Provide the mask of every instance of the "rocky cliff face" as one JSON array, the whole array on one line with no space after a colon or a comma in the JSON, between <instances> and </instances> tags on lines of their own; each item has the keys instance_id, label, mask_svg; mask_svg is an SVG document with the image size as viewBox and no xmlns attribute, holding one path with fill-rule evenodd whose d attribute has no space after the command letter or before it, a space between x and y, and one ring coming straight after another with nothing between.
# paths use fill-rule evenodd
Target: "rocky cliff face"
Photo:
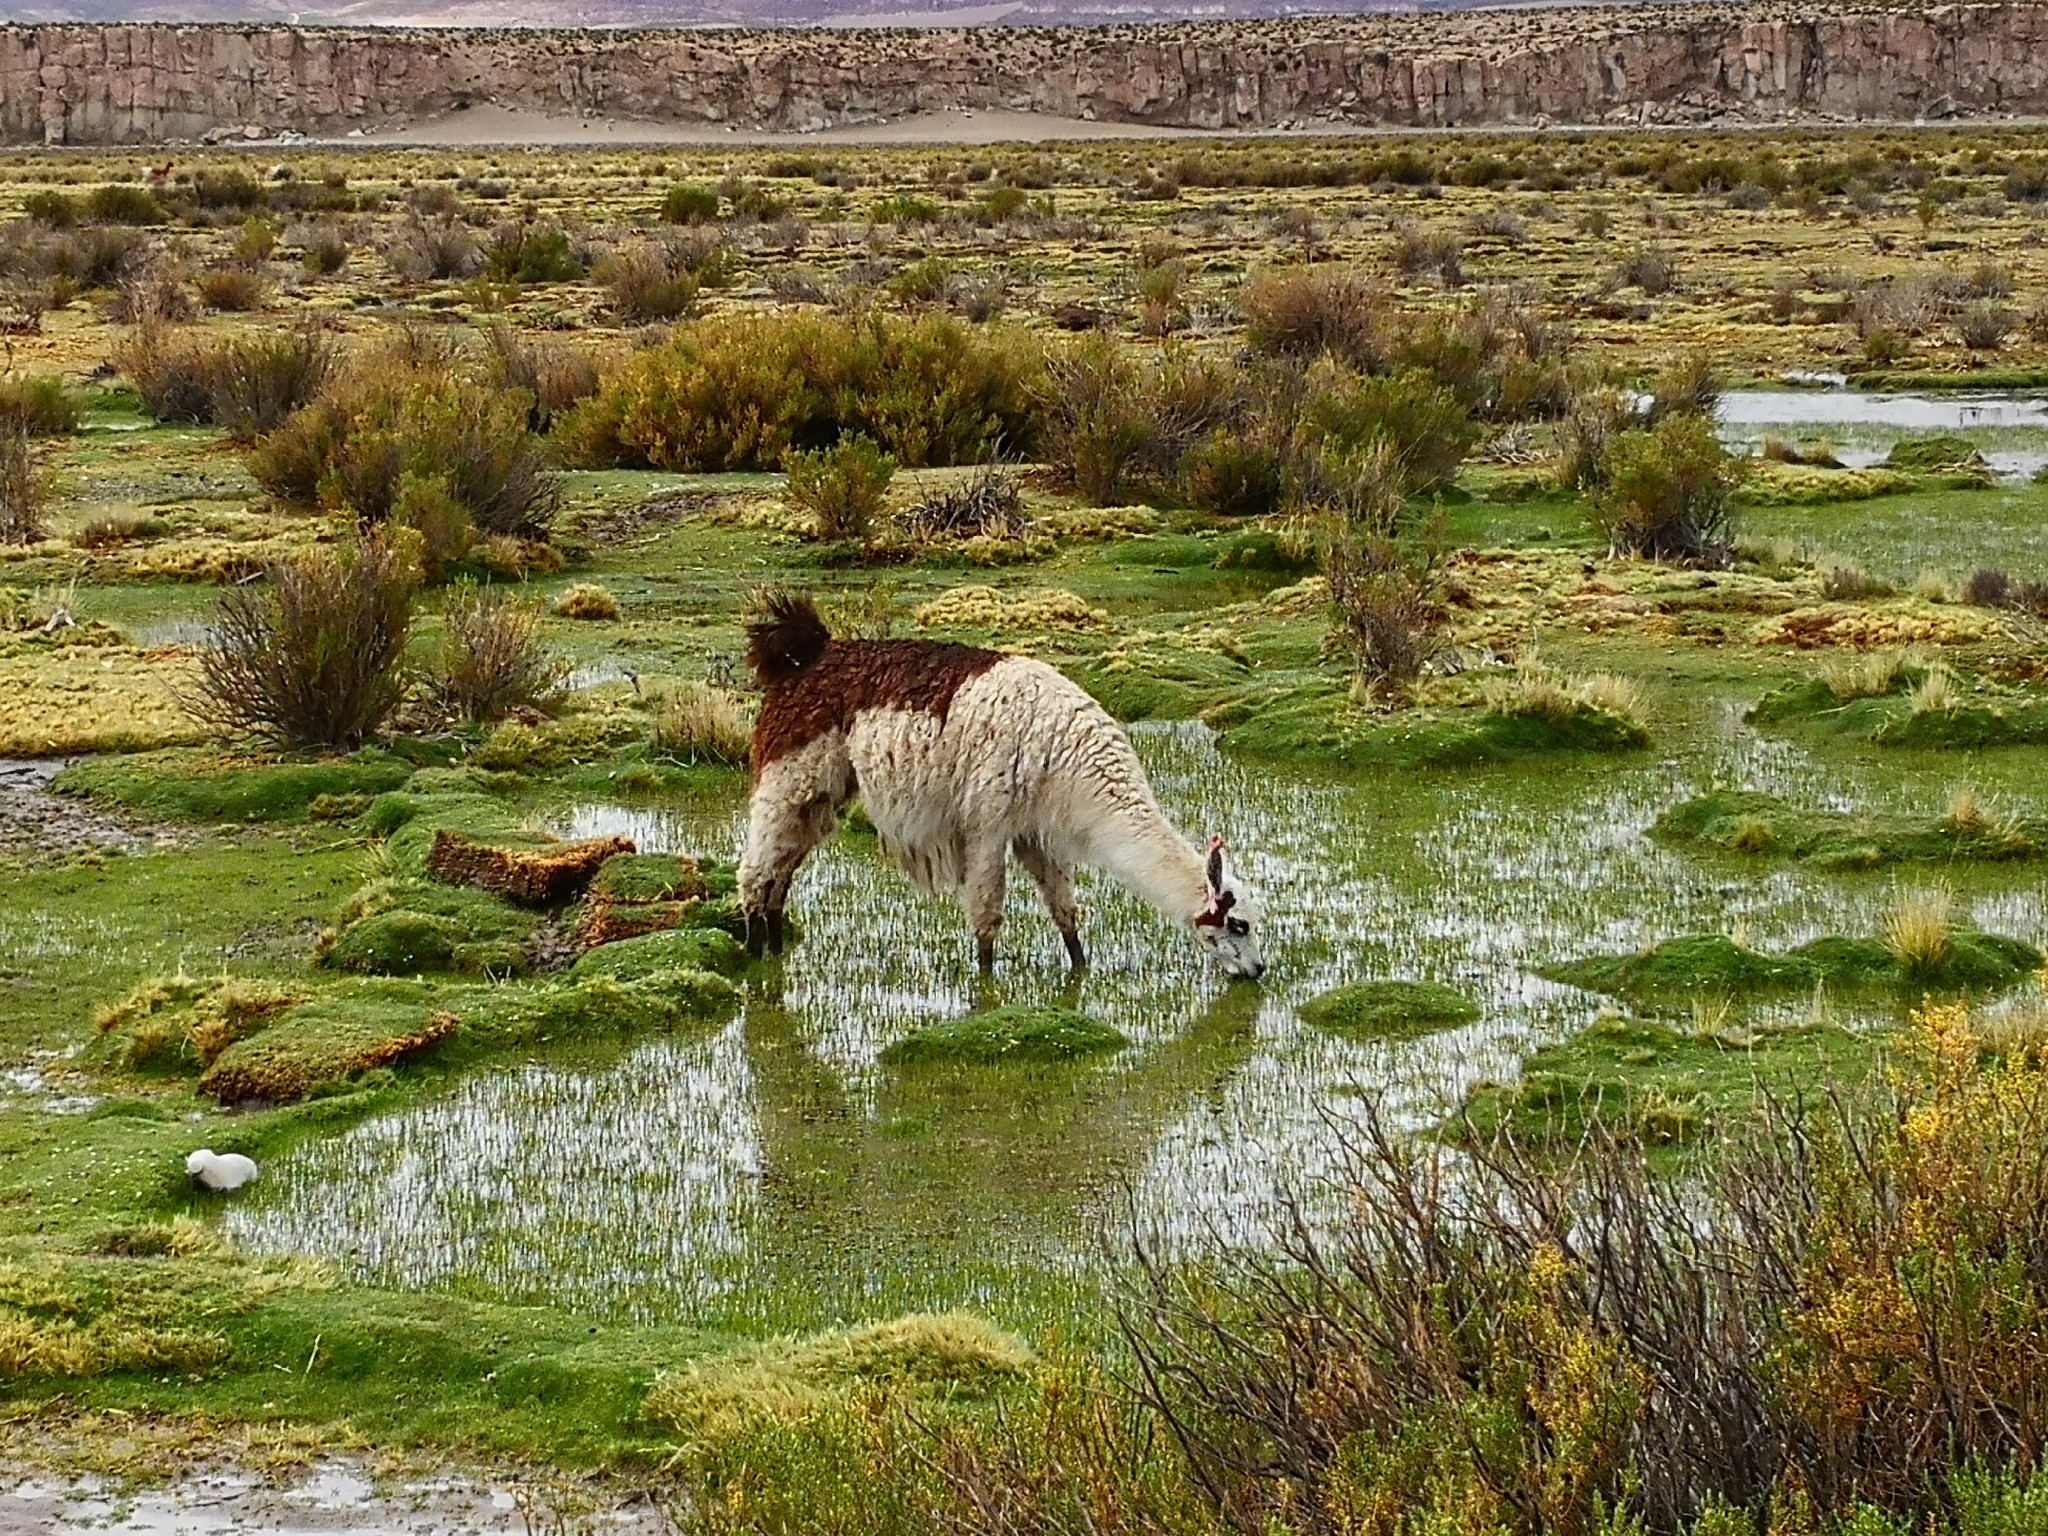
<instances>
[{"instance_id":1,"label":"rocky cliff face","mask_svg":"<svg viewBox=\"0 0 2048 1536\"><path fill-rule=\"evenodd\" d=\"M1828 9L1696 4L1099 28L833 32L409 30L136 24L0 26L0 140L60 144L140 144L247 128L332 137L487 102L541 113L801 132L953 108L998 108L1190 129L1311 127L1329 123L1416 126L1804 118L1910 119L1922 115L2048 112L2048 4L1947 5L1918 12L1857 11L1851 2Z\"/></svg>"}]
</instances>

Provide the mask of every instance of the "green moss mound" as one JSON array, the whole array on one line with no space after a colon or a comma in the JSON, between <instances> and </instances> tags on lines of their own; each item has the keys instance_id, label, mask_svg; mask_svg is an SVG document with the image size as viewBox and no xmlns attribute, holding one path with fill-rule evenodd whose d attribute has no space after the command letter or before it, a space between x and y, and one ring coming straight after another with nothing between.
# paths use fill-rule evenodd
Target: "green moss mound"
<instances>
[{"instance_id":1,"label":"green moss mound","mask_svg":"<svg viewBox=\"0 0 2048 1536\"><path fill-rule=\"evenodd\" d=\"M1671 940L1641 954L1599 955L1540 969L1538 974L1592 991L1642 1002L1662 1002L1702 995L1735 998L1810 989L1821 984L1844 989L1922 989L1940 991L2002 991L2041 969L2042 953L2024 941L1967 930L1952 934L1948 956L1939 965L1908 970L1877 940L1824 937L1780 955L1760 953L1721 935L1692 935Z\"/></svg>"},{"instance_id":2,"label":"green moss mound","mask_svg":"<svg viewBox=\"0 0 2048 1536\"><path fill-rule=\"evenodd\" d=\"M332 802L394 790L413 775L411 764L374 748L341 758L273 761L243 761L199 749L173 749L97 759L67 769L52 782L56 791L116 805L159 819L211 822L304 820L316 800Z\"/></svg>"},{"instance_id":3,"label":"green moss mound","mask_svg":"<svg viewBox=\"0 0 2048 1536\"><path fill-rule=\"evenodd\" d=\"M1037 1368L1034 1356L1019 1339L970 1314L913 1314L887 1322L766 1343L703 1363L659 1381L646 1395L645 1416L687 1444L715 1443L776 1421L797 1422L863 1397L886 1396L901 1402L926 1406L981 1403L1029 1380Z\"/></svg>"},{"instance_id":4,"label":"green moss mound","mask_svg":"<svg viewBox=\"0 0 2048 1536\"><path fill-rule=\"evenodd\" d=\"M1967 439L1952 435L1939 434L1902 439L1893 445L1885 461L1885 467L1898 470L1919 471L1982 467L1985 461L1976 446Z\"/></svg>"},{"instance_id":5,"label":"green moss mound","mask_svg":"<svg viewBox=\"0 0 2048 1536\"><path fill-rule=\"evenodd\" d=\"M408 976L441 971L503 976L526 970L527 960L522 944L508 938L479 940L472 937L472 930L453 917L395 907L372 914L348 926L322 954L322 963L334 969L365 975Z\"/></svg>"},{"instance_id":6,"label":"green moss mound","mask_svg":"<svg viewBox=\"0 0 2048 1536\"><path fill-rule=\"evenodd\" d=\"M1017 1063L1058 1063L1082 1060L1124 1049L1130 1042L1122 1033L1084 1014L1055 1006L1008 1006L925 1027L889 1045L880 1056L885 1065L901 1068L954 1064L984 1066Z\"/></svg>"},{"instance_id":7,"label":"green moss mound","mask_svg":"<svg viewBox=\"0 0 2048 1536\"><path fill-rule=\"evenodd\" d=\"M1586 704L1575 705L1568 713L1516 714L1480 709L1439 712L1415 710L1389 716L1368 715L1350 704L1346 688L1327 682L1226 704L1204 717L1219 729L1221 743L1233 752L1356 770L1392 770L1508 763L1556 753L1630 751L1646 746L1650 738L1639 723Z\"/></svg>"},{"instance_id":8,"label":"green moss mound","mask_svg":"<svg viewBox=\"0 0 2048 1536\"><path fill-rule=\"evenodd\" d=\"M713 927L684 927L616 941L589 951L576 962L569 975L576 979L607 977L620 980L639 979L662 972L678 970L732 974L746 966L746 951L730 934Z\"/></svg>"},{"instance_id":9,"label":"green moss mound","mask_svg":"<svg viewBox=\"0 0 2048 1536\"><path fill-rule=\"evenodd\" d=\"M1507 1133L1526 1143L1574 1147L1594 1125L1654 1147L1682 1145L1704 1133L1720 1116L1752 1107L1762 1094L1812 1091L1831 1081L1855 1081L1866 1075L1885 1049L1878 1040L1828 1026L1754 1031L1688 1030L1653 1022L1605 1019L1573 1038L1534 1053L1516 1084L1480 1084L1444 1130L1459 1139L1485 1141Z\"/></svg>"},{"instance_id":10,"label":"green moss mound","mask_svg":"<svg viewBox=\"0 0 2048 1536\"><path fill-rule=\"evenodd\" d=\"M1952 710L1898 713L1884 720L1871 733L1870 738L1876 745L1931 750L1978 750L1997 747L2036 746L2048 743L2048 702L2014 701L2010 703L1972 704Z\"/></svg>"},{"instance_id":11,"label":"green moss mound","mask_svg":"<svg viewBox=\"0 0 2048 1536\"><path fill-rule=\"evenodd\" d=\"M1475 1021L1481 1009L1461 992L1442 984L1399 980L1381 980L1344 985L1320 994L1299 1006L1298 1015L1312 1025L1338 1033L1382 1037L1408 1038Z\"/></svg>"},{"instance_id":12,"label":"green moss mound","mask_svg":"<svg viewBox=\"0 0 2048 1536\"><path fill-rule=\"evenodd\" d=\"M736 873L731 865L706 862L683 856L663 854L627 854L608 859L588 889L589 899L631 904L682 901L707 895L731 895L736 889Z\"/></svg>"},{"instance_id":13,"label":"green moss mound","mask_svg":"<svg viewBox=\"0 0 2048 1536\"><path fill-rule=\"evenodd\" d=\"M1829 869L1864 870L1904 863L1957 861L1988 862L2030 859L2048 852L2048 822L2038 818L1974 822L1960 827L1943 821L1919 822L1899 817L1856 816L1796 809L1775 796L1747 791L1716 791L1667 810L1651 828L1651 836L1671 847L1804 861Z\"/></svg>"},{"instance_id":14,"label":"green moss mound","mask_svg":"<svg viewBox=\"0 0 2048 1536\"><path fill-rule=\"evenodd\" d=\"M551 1041L600 1038L676 1028L686 1024L723 1020L736 1012L742 997L729 980L705 970L676 967L651 971L629 979L603 974L573 975L566 981L528 989L499 988L477 1005L472 1025L483 1038L497 1045L522 1045Z\"/></svg>"}]
</instances>

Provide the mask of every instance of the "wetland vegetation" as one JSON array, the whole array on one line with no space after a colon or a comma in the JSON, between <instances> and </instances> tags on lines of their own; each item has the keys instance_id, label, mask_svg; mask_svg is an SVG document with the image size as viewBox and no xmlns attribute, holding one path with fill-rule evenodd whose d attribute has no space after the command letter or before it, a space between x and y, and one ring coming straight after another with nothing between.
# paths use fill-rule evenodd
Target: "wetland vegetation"
<instances>
[{"instance_id":1,"label":"wetland vegetation","mask_svg":"<svg viewBox=\"0 0 2048 1536\"><path fill-rule=\"evenodd\" d=\"M2042 993L2048 587L2048 153L2033 130L1962 128L924 149L16 154L0 158L0 758L77 761L1 784L0 1387L9 1423L130 1477L137 1421L201 1445L256 1433L603 1471L702 1531L2019 1532L2042 1522L2048 1004ZM996 977L977 982L965 928L892 871L857 813L804 872L785 961L749 962L732 879L747 781L740 624L764 585L815 592L842 634L931 636L1028 651L1067 671L1125 723L1178 825L1222 833L1265 898L1271 972L1227 986L1159 918L1107 883L1083 889L1094 969L1077 977L1021 893ZM225 1199L192 1188L183 1158L198 1146L256 1157L262 1177Z\"/></svg>"}]
</instances>

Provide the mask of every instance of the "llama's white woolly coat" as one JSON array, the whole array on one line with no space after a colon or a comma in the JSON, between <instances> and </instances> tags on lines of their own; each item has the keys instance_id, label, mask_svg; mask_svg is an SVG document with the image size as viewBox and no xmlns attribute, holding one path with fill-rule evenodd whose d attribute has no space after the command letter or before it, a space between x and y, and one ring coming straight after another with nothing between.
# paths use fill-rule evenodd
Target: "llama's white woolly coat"
<instances>
[{"instance_id":1,"label":"llama's white woolly coat","mask_svg":"<svg viewBox=\"0 0 2048 1536\"><path fill-rule=\"evenodd\" d=\"M1082 866L1109 870L1167 914L1191 923L1211 900L1202 856L1167 822L1123 729L1080 688L1043 662L1013 655L959 686L944 716L915 707L873 706L855 713L848 730L831 732L762 771L742 876L777 844L778 807L803 804L825 794L839 805L856 793L891 857L922 887L972 898L976 882L999 869L1008 851L1021 843L1061 870Z\"/></svg>"},{"instance_id":2,"label":"llama's white woolly coat","mask_svg":"<svg viewBox=\"0 0 2048 1536\"><path fill-rule=\"evenodd\" d=\"M1071 873L1080 864L1107 870L1170 917L1191 924L1232 975L1257 976L1265 968L1252 932L1253 903L1233 878L1218 838L1203 856L1164 817L1126 733L1084 691L1050 667L1032 659L929 641L835 641L809 602L780 596L750 633L749 660L767 695L752 738L755 784L739 881L751 949L780 949L784 909L795 872L858 795L888 851L924 888L958 894L976 934L981 964L991 965L1011 857L1032 877L1076 964L1085 963Z\"/></svg>"}]
</instances>

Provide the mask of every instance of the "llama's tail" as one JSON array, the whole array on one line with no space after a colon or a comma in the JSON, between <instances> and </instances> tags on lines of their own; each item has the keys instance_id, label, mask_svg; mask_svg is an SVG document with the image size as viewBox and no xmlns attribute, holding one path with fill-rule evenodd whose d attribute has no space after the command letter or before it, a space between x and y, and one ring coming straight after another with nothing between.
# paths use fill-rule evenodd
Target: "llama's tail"
<instances>
[{"instance_id":1,"label":"llama's tail","mask_svg":"<svg viewBox=\"0 0 2048 1536\"><path fill-rule=\"evenodd\" d=\"M811 600L775 588L764 595L760 605L760 617L748 625L748 664L764 689L771 690L792 681L819 660L831 639L830 631Z\"/></svg>"}]
</instances>

